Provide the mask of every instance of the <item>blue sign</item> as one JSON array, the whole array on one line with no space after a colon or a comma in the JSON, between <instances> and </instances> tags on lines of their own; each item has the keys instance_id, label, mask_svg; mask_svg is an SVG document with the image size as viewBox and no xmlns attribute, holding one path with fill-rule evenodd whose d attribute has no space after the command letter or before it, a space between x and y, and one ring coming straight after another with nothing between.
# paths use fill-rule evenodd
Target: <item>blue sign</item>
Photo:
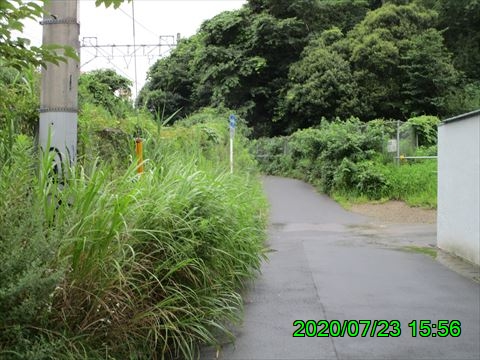
<instances>
[{"instance_id":1,"label":"blue sign","mask_svg":"<svg viewBox=\"0 0 480 360\"><path fill-rule=\"evenodd\" d=\"M229 117L229 121L230 127L231 129L235 129L236 125L236 122L237 120L234 114L231 114Z\"/></svg>"}]
</instances>

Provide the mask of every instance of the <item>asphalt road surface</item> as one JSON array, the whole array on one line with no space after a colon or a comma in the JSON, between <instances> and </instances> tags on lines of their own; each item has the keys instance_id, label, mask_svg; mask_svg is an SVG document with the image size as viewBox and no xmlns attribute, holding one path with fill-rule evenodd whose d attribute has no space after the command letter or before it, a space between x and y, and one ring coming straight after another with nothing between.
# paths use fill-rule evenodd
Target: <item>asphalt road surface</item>
<instances>
[{"instance_id":1,"label":"asphalt road surface","mask_svg":"<svg viewBox=\"0 0 480 360\"><path fill-rule=\"evenodd\" d=\"M410 245L427 247L435 244L435 225L388 225L372 223L372 220L346 211L326 196L318 194L311 186L299 181L276 177L265 177L264 184L271 206L268 246L271 250L268 262L263 265L261 274L245 292L244 324L234 330L237 337L234 344L226 343L219 349L204 349L201 359L263 359L480 359L480 284L471 279L457 274L430 256L408 250ZM424 337L412 335L420 329L420 320L431 320L422 324L422 333L431 335ZM295 332L313 336L294 337ZM448 331L458 336L440 336ZM302 330L302 320L307 326Z\"/></svg>"}]
</instances>

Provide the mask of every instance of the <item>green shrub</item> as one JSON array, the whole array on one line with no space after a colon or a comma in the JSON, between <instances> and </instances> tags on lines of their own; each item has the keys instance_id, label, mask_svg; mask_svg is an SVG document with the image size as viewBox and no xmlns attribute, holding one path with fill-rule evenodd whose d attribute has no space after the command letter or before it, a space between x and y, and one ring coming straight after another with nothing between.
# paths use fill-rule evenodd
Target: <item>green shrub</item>
<instances>
[{"instance_id":1,"label":"green shrub","mask_svg":"<svg viewBox=\"0 0 480 360\"><path fill-rule=\"evenodd\" d=\"M341 164L346 159L355 163L370 159L383 146L383 129L377 123L363 124L358 119L352 118L344 122L338 120L333 122L325 122L317 129L306 129L298 131L290 136L288 144L290 161L288 162L292 167L290 174L320 186L323 191L330 193L334 190L335 178Z\"/></svg>"},{"instance_id":2,"label":"green shrub","mask_svg":"<svg viewBox=\"0 0 480 360\"><path fill-rule=\"evenodd\" d=\"M358 197L365 196L370 199L377 200L388 194L390 184L385 175L383 170L383 166L371 160L367 160L357 163L355 163L345 158L340 165L335 174L333 187L336 193Z\"/></svg>"},{"instance_id":3,"label":"green shrub","mask_svg":"<svg viewBox=\"0 0 480 360\"><path fill-rule=\"evenodd\" d=\"M372 161L366 161L360 162L357 166L357 173L355 177L356 187L359 195L364 195L371 199L377 200L385 196L389 192L390 183L385 176L382 171L382 167L377 165Z\"/></svg>"},{"instance_id":4,"label":"green shrub","mask_svg":"<svg viewBox=\"0 0 480 360\"><path fill-rule=\"evenodd\" d=\"M416 135L418 140L417 139L418 146L425 146L427 147L436 145L437 141L437 127L440 122L439 118L435 116L422 115L422 116L415 117L408 119L408 121L401 126L404 128L411 128Z\"/></svg>"},{"instance_id":5,"label":"green shrub","mask_svg":"<svg viewBox=\"0 0 480 360\"><path fill-rule=\"evenodd\" d=\"M400 166L395 165L392 158L384 154L386 139L392 137L397 132L393 122L378 119L364 124L354 117L345 121L324 122L317 128L300 130L287 137L257 139L252 148L253 153L260 155L257 159L262 171L268 174L290 176L310 182L329 194L335 194L347 199L357 198L374 200L385 199L402 199L413 205L436 207L436 160L411 162ZM426 156L436 155L436 126L439 118L428 116L422 116L410 119L400 130L411 134L415 130L419 136L420 147L409 155ZM412 147L412 139L407 139L408 147Z\"/></svg>"},{"instance_id":6,"label":"green shrub","mask_svg":"<svg viewBox=\"0 0 480 360\"><path fill-rule=\"evenodd\" d=\"M257 160L259 166L265 174L272 175L286 175L291 167L288 163L290 159L287 155L288 137L275 137L273 138L261 138L253 140L250 144L250 150Z\"/></svg>"},{"instance_id":7,"label":"green shrub","mask_svg":"<svg viewBox=\"0 0 480 360\"><path fill-rule=\"evenodd\" d=\"M430 208L436 208L437 204L437 159L428 159L426 160L413 160L407 163L398 166L391 164L385 168L384 172L391 186L388 193L388 198L406 201L409 205L416 206L422 206Z\"/></svg>"},{"instance_id":8,"label":"green shrub","mask_svg":"<svg viewBox=\"0 0 480 360\"><path fill-rule=\"evenodd\" d=\"M32 139L19 134L15 139L11 158L9 162L0 163L0 264L0 333L0 356L4 350L15 348L20 344L31 344L29 340L35 328L45 327L51 312L52 295L63 274L62 262L55 258L60 241L51 238L46 226L45 209L48 205L48 200L43 192L36 191L41 186L34 176L35 162Z\"/></svg>"},{"instance_id":9,"label":"green shrub","mask_svg":"<svg viewBox=\"0 0 480 360\"><path fill-rule=\"evenodd\" d=\"M250 166L253 162L242 148L244 143L240 133L236 139L238 162L234 174L229 174L227 123L222 117L218 122L198 124L190 128L179 126L161 132L173 136L165 138L150 138L145 142L146 172L139 178L134 163L122 170L102 162L85 161L66 173L64 188L47 176L52 160L44 156L38 177L34 170L34 160L29 151L32 141L18 137L18 158L10 165L1 164L0 255L0 358L69 359L97 359L194 358L200 343L217 344L220 335L231 336L226 324L239 321L242 301L238 291L246 280L255 275L264 256L265 202L259 181Z\"/></svg>"}]
</instances>

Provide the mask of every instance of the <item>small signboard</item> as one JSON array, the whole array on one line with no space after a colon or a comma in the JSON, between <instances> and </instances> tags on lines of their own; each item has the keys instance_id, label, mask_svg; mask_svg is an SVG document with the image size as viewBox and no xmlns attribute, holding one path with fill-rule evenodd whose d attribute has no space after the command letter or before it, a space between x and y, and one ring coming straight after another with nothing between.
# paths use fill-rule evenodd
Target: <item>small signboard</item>
<instances>
[{"instance_id":1,"label":"small signboard","mask_svg":"<svg viewBox=\"0 0 480 360\"><path fill-rule=\"evenodd\" d=\"M389 139L387 145L387 151L391 153L395 153L397 150L397 140L395 139Z\"/></svg>"},{"instance_id":2,"label":"small signboard","mask_svg":"<svg viewBox=\"0 0 480 360\"><path fill-rule=\"evenodd\" d=\"M237 120L235 115L233 114L232 113L229 117L230 137L230 172L233 173L233 148L234 150L233 144L233 140L235 133L236 122Z\"/></svg>"},{"instance_id":3,"label":"small signboard","mask_svg":"<svg viewBox=\"0 0 480 360\"><path fill-rule=\"evenodd\" d=\"M229 118L229 124L231 129L236 127L236 122L237 120L235 115L233 114L231 114Z\"/></svg>"},{"instance_id":4,"label":"small signboard","mask_svg":"<svg viewBox=\"0 0 480 360\"><path fill-rule=\"evenodd\" d=\"M237 120L234 114L231 114L229 118L230 136L232 138L233 138L235 133L236 123Z\"/></svg>"}]
</instances>

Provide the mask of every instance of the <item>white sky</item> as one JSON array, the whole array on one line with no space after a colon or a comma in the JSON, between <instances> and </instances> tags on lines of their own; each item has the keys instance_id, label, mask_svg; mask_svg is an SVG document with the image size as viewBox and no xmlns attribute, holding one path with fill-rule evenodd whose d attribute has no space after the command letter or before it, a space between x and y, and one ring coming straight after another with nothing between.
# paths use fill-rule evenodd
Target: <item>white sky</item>
<instances>
[{"instance_id":1,"label":"white sky","mask_svg":"<svg viewBox=\"0 0 480 360\"><path fill-rule=\"evenodd\" d=\"M134 0L136 26L136 44L158 44L160 35L173 35L176 39L176 34L180 33L182 38L194 35L203 22L224 11L239 9L247 0ZM117 9L101 7L96 8L94 0L80 0L79 18L80 22L80 42L86 37L97 37L97 44L110 44L122 45L133 44L132 3L126 3ZM81 52L81 71L87 71L102 68L111 68L133 81L135 77L134 64L131 56L120 57L113 59L105 59L97 55L94 48L84 48ZM149 57L137 57L137 64L138 92L145 82L148 69L159 57L159 51L155 50ZM32 44L37 45L41 44L42 34L42 28L37 22L27 22L23 36L32 40ZM98 55L107 55L108 49L99 50ZM161 47L162 54L168 51L168 47ZM91 43L95 40L86 40L85 43ZM126 55L127 49L121 49ZM135 85L132 90L135 96Z\"/></svg>"}]
</instances>

